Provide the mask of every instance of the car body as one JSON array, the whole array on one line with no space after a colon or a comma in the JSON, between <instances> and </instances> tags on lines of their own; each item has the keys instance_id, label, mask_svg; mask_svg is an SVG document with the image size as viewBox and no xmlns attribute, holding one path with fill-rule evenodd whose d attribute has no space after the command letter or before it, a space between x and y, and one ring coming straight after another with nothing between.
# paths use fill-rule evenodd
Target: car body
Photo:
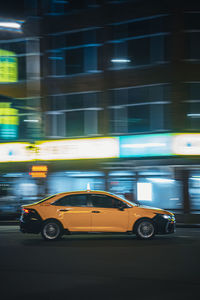
<instances>
[{"instance_id":1,"label":"car body","mask_svg":"<svg viewBox=\"0 0 200 300\"><path fill-rule=\"evenodd\" d=\"M65 233L73 233L77 232L82 233L90 232L119 233L134 233L138 238L147 239L151 238L156 234L162 234L173 233L175 230L175 219L174 214L165 210L150 207L140 206L118 196L104 191L92 191L81 191L61 193L51 196L36 203L22 206L22 214L20 220L20 230L24 233L41 233L43 238L47 240L52 240L59 239Z\"/></svg>"}]
</instances>

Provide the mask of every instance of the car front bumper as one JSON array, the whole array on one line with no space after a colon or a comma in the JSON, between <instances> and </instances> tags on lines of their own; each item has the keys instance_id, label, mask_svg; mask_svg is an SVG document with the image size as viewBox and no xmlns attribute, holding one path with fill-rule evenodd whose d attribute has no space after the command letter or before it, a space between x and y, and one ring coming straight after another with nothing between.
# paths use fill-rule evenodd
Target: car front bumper
<instances>
[{"instance_id":1,"label":"car front bumper","mask_svg":"<svg viewBox=\"0 0 200 300\"><path fill-rule=\"evenodd\" d=\"M154 223L155 223L156 231L157 234L167 234L174 233L176 230L176 223L175 219L170 219L172 220L164 219L161 215L157 214L153 219Z\"/></svg>"}]
</instances>

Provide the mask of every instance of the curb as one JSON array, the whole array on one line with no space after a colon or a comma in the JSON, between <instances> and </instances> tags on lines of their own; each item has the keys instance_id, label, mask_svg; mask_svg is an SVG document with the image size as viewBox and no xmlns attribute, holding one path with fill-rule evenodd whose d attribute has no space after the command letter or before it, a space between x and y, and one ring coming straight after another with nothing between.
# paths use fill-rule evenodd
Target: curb
<instances>
[{"instance_id":1,"label":"curb","mask_svg":"<svg viewBox=\"0 0 200 300\"><path fill-rule=\"evenodd\" d=\"M4 226L13 225L14 226L19 225L19 221L15 221L17 220L13 221L7 220L9 221L3 220L5 221L0 221L0 226Z\"/></svg>"},{"instance_id":2,"label":"curb","mask_svg":"<svg viewBox=\"0 0 200 300\"><path fill-rule=\"evenodd\" d=\"M183 223L180 223L176 224L176 227L179 228L200 228L200 224L191 224Z\"/></svg>"}]
</instances>

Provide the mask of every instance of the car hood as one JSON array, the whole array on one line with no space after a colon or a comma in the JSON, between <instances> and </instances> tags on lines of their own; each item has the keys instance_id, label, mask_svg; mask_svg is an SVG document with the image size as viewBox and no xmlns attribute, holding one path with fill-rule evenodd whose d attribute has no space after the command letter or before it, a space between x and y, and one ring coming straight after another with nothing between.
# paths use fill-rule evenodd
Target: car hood
<instances>
[{"instance_id":1,"label":"car hood","mask_svg":"<svg viewBox=\"0 0 200 300\"><path fill-rule=\"evenodd\" d=\"M158 213L172 215L172 213L166 210L165 210L158 208L147 206L143 205L140 205L136 206L140 209L141 207L141 209L145 209L154 213Z\"/></svg>"}]
</instances>

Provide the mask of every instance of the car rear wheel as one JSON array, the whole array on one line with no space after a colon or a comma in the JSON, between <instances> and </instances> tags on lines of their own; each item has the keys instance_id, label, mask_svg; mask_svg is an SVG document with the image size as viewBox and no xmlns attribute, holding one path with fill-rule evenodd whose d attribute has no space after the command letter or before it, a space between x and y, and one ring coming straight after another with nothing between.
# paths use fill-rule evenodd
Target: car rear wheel
<instances>
[{"instance_id":1,"label":"car rear wheel","mask_svg":"<svg viewBox=\"0 0 200 300\"><path fill-rule=\"evenodd\" d=\"M62 234L62 229L59 223L53 220L48 220L50 221L46 221L43 226L41 232L42 237L46 240L57 240L61 238Z\"/></svg>"},{"instance_id":2,"label":"car rear wheel","mask_svg":"<svg viewBox=\"0 0 200 300\"><path fill-rule=\"evenodd\" d=\"M135 232L137 237L140 239L151 239L155 234L155 228L153 222L150 220L143 220L139 221L136 227L136 228Z\"/></svg>"}]
</instances>

